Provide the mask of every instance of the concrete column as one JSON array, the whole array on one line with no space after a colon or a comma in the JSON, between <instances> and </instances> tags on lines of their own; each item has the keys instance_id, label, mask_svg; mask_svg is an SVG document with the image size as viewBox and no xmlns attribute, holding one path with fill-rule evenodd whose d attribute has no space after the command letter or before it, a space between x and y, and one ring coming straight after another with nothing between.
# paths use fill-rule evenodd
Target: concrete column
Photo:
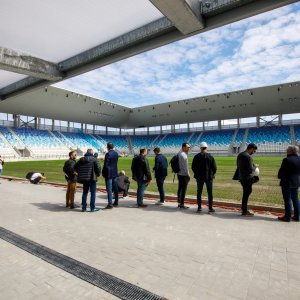
<instances>
[{"instance_id":1,"label":"concrete column","mask_svg":"<svg viewBox=\"0 0 300 300\"><path fill-rule=\"evenodd\" d=\"M149 135L149 127L147 127L147 135Z\"/></svg>"},{"instance_id":2,"label":"concrete column","mask_svg":"<svg viewBox=\"0 0 300 300\"><path fill-rule=\"evenodd\" d=\"M84 129L84 124L82 122L81 124L81 129L82 133Z\"/></svg>"},{"instance_id":3,"label":"concrete column","mask_svg":"<svg viewBox=\"0 0 300 300\"><path fill-rule=\"evenodd\" d=\"M119 135L121 135L121 128L119 128Z\"/></svg>"},{"instance_id":4,"label":"concrete column","mask_svg":"<svg viewBox=\"0 0 300 300\"><path fill-rule=\"evenodd\" d=\"M187 123L187 131L190 132L190 123Z\"/></svg>"},{"instance_id":5,"label":"concrete column","mask_svg":"<svg viewBox=\"0 0 300 300\"><path fill-rule=\"evenodd\" d=\"M67 132L70 132L70 121L68 121L67 124Z\"/></svg>"},{"instance_id":6,"label":"concrete column","mask_svg":"<svg viewBox=\"0 0 300 300\"><path fill-rule=\"evenodd\" d=\"M93 134L95 134L95 125L93 125Z\"/></svg>"},{"instance_id":7,"label":"concrete column","mask_svg":"<svg viewBox=\"0 0 300 300\"><path fill-rule=\"evenodd\" d=\"M135 127L133 130L133 135L135 135Z\"/></svg>"},{"instance_id":8,"label":"concrete column","mask_svg":"<svg viewBox=\"0 0 300 300\"><path fill-rule=\"evenodd\" d=\"M175 125L171 125L171 133L175 133Z\"/></svg>"},{"instance_id":9,"label":"concrete column","mask_svg":"<svg viewBox=\"0 0 300 300\"><path fill-rule=\"evenodd\" d=\"M87 124L85 124L84 127L84 133L87 133Z\"/></svg>"},{"instance_id":10,"label":"concrete column","mask_svg":"<svg viewBox=\"0 0 300 300\"><path fill-rule=\"evenodd\" d=\"M37 129L38 129L38 118L36 118L38 117L34 118L34 128Z\"/></svg>"},{"instance_id":11,"label":"concrete column","mask_svg":"<svg viewBox=\"0 0 300 300\"><path fill-rule=\"evenodd\" d=\"M237 127L239 130L240 126L240 118L238 118L237 121Z\"/></svg>"},{"instance_id":12,"label":"concrete column","mask_svg":"<svg viewBox=\"0 0 300 300\"><path fill-rule=\"evenodd\" d=\"M160 134L162 134L162 126L160 126Z\"/></svg>"},{"instance_id":13,"label":"concrete column","mask_svg":"<svg viewBox=\"0 0 300 300\"><path fill-rule=\"evenodd\" d=\"M108 132L108 127L106 125L105 129L105 133L107 136Z\"/></svg>"},{"instance_id":14,"label":"concrete column","mask_svg":"<svg viewBox=\"0 0 300 300\"><path fill-rule=\"evenodd\" d=\"M17 115L13 115L13 119L14 127L17 128L18 128L18 116Z\"/></svg>"},{"instance_id":15,"label":"concrete column","mask_svg":"<svg viewBox=\"0 0 300 300\"><path fill-rule=\"evenodd\" d=\"M279 126L282 126L282 114L278 115L278 122Z\"/></svg>"},{"instance_id":16,"label":"concrete column","mask_svg":"<svg viewBox=\"0 0 300 300\"><path fill-rule=\"evenodd\" d=\"M218 120L218 130L221 130L222 128L221 120Z\"/></svg>"},{"instance_id":17,"label":"concrete column","mask_svg":"<svg viewBox=\"0 0 300 300\"><path fill-rule=\"evenodd\" d=\"M260 126L260 117L258 117L260 116L256 117L256 127L259 128Z\"/></svg>"},{"instance_id":18,"label":"concrete column","mask_svg":"<svg viewBox=\"0 0 300 300\"><path fill-rule=\"evenodd\" d=\"M203 125L202 128L203 126L203 131L205 131L205 123L204 121L202 125Z\"/></svg>"},{"instance_id":19,"label":"concrete column","mask_svg":"<svg viewBox=\"0 0 300 300\"><path fill-rule=\"evenodd\" d=\"M54 131L55 121L56 120L52 119L52 131Z\"/></svg>"}]
</instances>

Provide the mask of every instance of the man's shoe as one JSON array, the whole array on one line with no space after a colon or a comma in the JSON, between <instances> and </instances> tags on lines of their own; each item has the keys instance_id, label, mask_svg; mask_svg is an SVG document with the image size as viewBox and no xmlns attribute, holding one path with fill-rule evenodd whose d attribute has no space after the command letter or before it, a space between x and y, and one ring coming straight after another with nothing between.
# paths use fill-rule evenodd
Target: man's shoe
<instances>
[{"instance_id":1,"label":"man's shoe","mask_svg":"<svg viewBox=\"0 0 300 300\"><path fill-rule=\"evenodd\" d=\"M69 208L71 206L67 204L66 203L66 208Z\"/></svg>"},{"instance_id":2,"label":"man's shoe","mask_svg":"<svg viewBox=\"0 0 300 300\"><path fill-rule=\"evenodd\" d=\"M154 204L156 205L160 205L158 206L164 205L164 202L158 201Z\"/></svg>"},{"instance_id":3,"label":"man's shoe","mask_svg":"<svg viewBox=\"0 0 300 300\"><path fill-rule=\"evenodd\" d=\"M139 208L145 208L149 205L142 204L137 206Z\"/></svg>"},{"instance_id":4,"label":"man's shoe","mask_svg":"<svg viewBox=\"0 0 300 300\"><path fill-rule=\"evenodd\" d=\"M216 210L212 208L210 209L209 209L208 213L214 213L215 211Z\"/></svg>"},{"instance_id":5,"label":"man's shoe","mask_svg":"<svg viewBox=\"0 0 300 300\"><path fill-rule=\"evenodd\" d=\"M182 209L189 209L189 207L184 205L179 205L178 207Z\"/></svg>"},{"instance_id":6,"label":"man's shoe","mask_svg":"<svg viewBox=\"0 0 300 300\"><path fill-rule=\"evenodd\" d=\"M242 212L241 216L253 217L255 215L249 211L245 211L247 212Z\"/></svg>"},{"instance_id":7,"label":"man's shoe","mask_svg":"<svg viewBox=\"0 0 300 300\"><path fill-rule=\"evenodd\" d=\"M86 208L82 208L82 212L86 212Z\"/></svg>"},{"instance_id":8,"label":"man's shoe","mask_svg":"<svg viewBox=\"0 0 300 300\"><path fill-rule=\"evenodd\" d=\"M100 208L95 208L90 210L92 211L90 212L96 212L100 210Z\"/></svg>"},{"instance_id":9,"label":"man's shoe","mask_svg":"<svg viewBox=\"0 0 300 300\"><path fill-rule=\"evenodd\" d=\"M104 210L108 209L112 209L114 207L112 205L108 205L102 209L104 209Z\"/></svg>"},{"instance_id":10,"label":"man's shoe","mask_svg":"<svg viewBox=\"0 0 300 300\"><path fill-rule=\"evenodd\" d=\"M202 211L202 208L200 207L199 206L196 212L199 213L203 212Z\"/></svg>"},{"instance_id":11,"label":"man's shoe","mask_svg":"<svg viewBox=\"0 0 300 300\"><path fill-rule=\"evenodd\" d=\"M118 207L118 203L113 203L113 207Z\"/></svg>"},{"instance_id":12,"label":"man's shoe","mask_svg":"<svg viewBox=\"0 0 300 300\"><path fill-rule=\"evenodd\" d=\"M284 216L280 217L278 217L278 220L284 222L290 222L290 219L289 219Z\"/></svg>"},{"instance_id":13,"label":"man's shoe","mask_svg":"<svg viewBox=\"0 0 300 300\"><path fill-rule=\"evenodd\" d=\"M297 222L299 222L299 218L293 217L292 216L292 221Z\"/></svg>"}]
</instances>

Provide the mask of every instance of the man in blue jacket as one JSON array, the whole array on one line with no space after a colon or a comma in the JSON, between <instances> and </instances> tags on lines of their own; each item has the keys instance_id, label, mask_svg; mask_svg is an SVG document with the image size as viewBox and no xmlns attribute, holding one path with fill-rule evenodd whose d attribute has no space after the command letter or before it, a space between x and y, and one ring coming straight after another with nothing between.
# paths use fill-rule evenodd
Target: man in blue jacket
<instances>
[{"instance_id":1,"label":"man in blue jacket","mask_svg":"<svg viewBox=\"0 0 300 300\"><path fill-rule=\"evenodd\" d=\"M95 208L96 192L96 186L97 178L101 175L101 170L99 162L93 155L93 149L88 149L84 157L81 157L74 167L74 170L77 174L77 182L81 183L83 184L82 205L82 211L85 212L87 205L87 197L89 190L91 194L90 205L91 212L99 211L99 208Z\"/></svg>"},{"instance_id":2,"label":"man in blue jacket","mask_svg":"<svg viewBox=\"0 0 300 300\"><path fill-rule=\"evenodd\" d=\"M104 208L107 209L112 209L114 205L116 208L118 205L118 185L116 179L118 176L118 171L117 167L118 161L118 154L114 149L114 145L110 142L108 143L107 144L107 149L108 151L105 156L103 170L102 169L102 174L105 179L108 202L108 205ZM114 197L115 197L114 203L112 203L112 193L114 193Z\"/></svg>"},{"instance_id":3,"label":"man in blue jacket","mask_svg":"<svg viewBox=\"0 0 300 300\"><path fill-rule=\"evenodd\" d=\"M296 146L289 146L287 149L287 157L283 159L281 166L278 173L278 178L280 179L280 183L285 206L285 215L281 217L278 217L279 221L290 222L291 218L291 205L290 201L292 200L293 205L294 209L294 215L292 218L293 221L299 222L299 208L298 189L300 184L299 180L300 172L300 157L298 156L299 148Z\"/></svg>"},{"instance_id":4,"label":"man in blue jacket","mask_svg":"<svg viewBox=\"0 0 300 300\"><path fill-rule=\"evenodd\" d=\"M160 153L160 148L156 147L153 151L155 154L155 164L153 169L155 174L156 182L160 196L160 200L155 203L157 205L163 205L165 200L164 183L165 179L168 174L168 164L167 159L164 155Z\"/></svg>"}]
</instances>

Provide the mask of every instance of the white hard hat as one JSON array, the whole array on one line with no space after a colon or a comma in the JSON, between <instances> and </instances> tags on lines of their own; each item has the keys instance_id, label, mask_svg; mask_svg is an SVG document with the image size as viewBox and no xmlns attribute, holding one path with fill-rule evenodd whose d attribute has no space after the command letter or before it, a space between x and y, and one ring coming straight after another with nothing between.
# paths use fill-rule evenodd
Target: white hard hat
<instances>
[{"instance_id":1,"label":"white hard hat","mask_svg":"<svg viewBox=\"0 0 300 300\"><path fill-rule=\"evenodd\" d=\"M259 168L257 166L253 173L253 176L259 176L260 172Z\"/></svg>"},{"instance_id":2,"label":"white hard hat","mask_svg":"<svg viewBox=\"0 0 300 300\"><path fill-rule=\"evenodd\" d=\"M200 148L208 148L208 146L206 142L201 142L200 144Z\"/></svg>"}]
</instances>

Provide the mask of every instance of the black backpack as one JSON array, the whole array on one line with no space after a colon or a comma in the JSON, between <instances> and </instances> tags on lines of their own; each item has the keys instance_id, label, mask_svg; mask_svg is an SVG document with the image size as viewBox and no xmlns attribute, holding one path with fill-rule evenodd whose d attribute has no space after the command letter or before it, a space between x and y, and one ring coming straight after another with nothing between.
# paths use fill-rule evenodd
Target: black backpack
<instances>
[{"instance_id":1,"label":"black backpack","mask_svg":"<svg viewBox=\"0 0 300 300\"><path fill-rule=\"evenodd\" d=\"M173 173L175 173L175 174L179 172L180 171L179 162L179 157L177 153L176 155L174 155L170 161L171 168Z\"/></svg>"}]
</instances>

